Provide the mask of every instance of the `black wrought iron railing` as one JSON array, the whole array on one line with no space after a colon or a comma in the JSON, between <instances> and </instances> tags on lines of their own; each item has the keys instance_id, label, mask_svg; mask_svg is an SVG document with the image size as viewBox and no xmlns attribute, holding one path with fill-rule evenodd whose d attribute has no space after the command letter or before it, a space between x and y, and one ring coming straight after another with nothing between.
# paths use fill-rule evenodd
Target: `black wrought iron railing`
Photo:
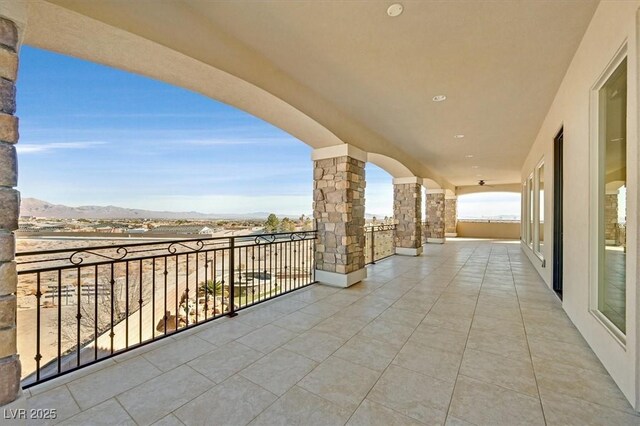
<instances>
[{"instance_id":1,"label":"black wrought iron railing","mask_svg":"<svg viewBox=\"0 0 640 426\"><path fill-rule=\"evenodd\" d=\"M23 384L25 388L100 361L117 354L226 315L233 316L238 311L314 283L314 258L316 231L230 237L190 239L40 251L22 252L17 254L21 309L18 314L18 349L22 356Z\"/></svg>"},{"instance_id":2,"label":"black wrought iron railing","mask_svg":"<svg viewBox=\"0 0 640 426\"><path fill-rule=\"evenodd\" d=\"M365 226L365 264L371 264L395 254L395 233L396 225L383 224L381 225L371 225Z\"/></svg>"}]
</instances>

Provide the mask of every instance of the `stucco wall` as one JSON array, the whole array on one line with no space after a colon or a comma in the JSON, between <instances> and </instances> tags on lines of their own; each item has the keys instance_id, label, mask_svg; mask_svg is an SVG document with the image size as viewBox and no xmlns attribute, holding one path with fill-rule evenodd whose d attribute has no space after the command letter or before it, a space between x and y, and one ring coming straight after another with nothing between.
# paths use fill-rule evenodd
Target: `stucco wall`
<instances>
[{"instance_id":1,"label":"stucco wall","mask_svg":"<svg viewBox=\"0 0 640 426\"><path fill-rule=\"evenodd\" d=\"M523 166L522 175L523 183L541 159L545 159L545 200L544 255L547 267L542 269L542 263L524 243L522 247L547 283L551 287L553 226L553 141L560 128L564 128L564 291L563 306L567 313L637 411L640 407L637 390L640 383L638 363L638 303L636 287L638 249L637 245L638 213L637 207L638 179L638 47L637 39L638 1L609 1L601 2L576 53ZM592 89L626 41L628 54L628 131L627 136L628 180L629 184L627 206L628 216L627 287L627 332L625 345L619 343L612 334L590 311L591 268L590 246L593 240L590 233L590 208L596 200L590 189L590 141L592 137L590 96Z\"/></svg>"},{"instance_id":2,"label":"stucco wall","mask_svg":"<svg viewBox=\"0 0 640 426\"><path fill-rule=\"evenodd\" d=\"M475 222L471 221L458 221L457 226L457 236L463 238L484 238L507 239L514 239L516 240L520 238L520 222L483 222L479 221Z\"/></svg>"}]
</instances>

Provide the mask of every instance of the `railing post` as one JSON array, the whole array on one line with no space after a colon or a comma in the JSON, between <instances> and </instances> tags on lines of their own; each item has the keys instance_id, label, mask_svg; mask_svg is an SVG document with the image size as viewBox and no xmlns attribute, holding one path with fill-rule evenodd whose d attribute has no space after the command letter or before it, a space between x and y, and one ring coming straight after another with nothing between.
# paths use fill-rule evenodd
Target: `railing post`
<instances>
[{"instance_id":1,"label":"railing post","mask_svg":"<svg viewBox=\"0 0 640 426\"><path fill-rule=\"evenodd\" d=\"M375 227L372 227L371 230L371 264L375 264L375 236L374 238L375 232Z\"/></svg>"},{"instance_id":2,"label":"railing post","mask_svg":"<svg viewBox=\"0 0 640 426\"><path fill-rule=\"evenodd\" d=\"M230 241L229 270L229 304L230 302L228 316L232 317L236 316L234 298L235 300L235 241L235 237L230 237Z\"/></svg>"}]
</instances>

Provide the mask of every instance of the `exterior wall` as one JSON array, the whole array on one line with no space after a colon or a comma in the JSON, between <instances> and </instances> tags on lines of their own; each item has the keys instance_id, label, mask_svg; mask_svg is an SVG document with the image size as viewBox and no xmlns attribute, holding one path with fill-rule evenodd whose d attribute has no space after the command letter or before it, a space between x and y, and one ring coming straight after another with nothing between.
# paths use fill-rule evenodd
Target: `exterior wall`
<instances>
[{"instance_id":1,"label":"exterior wall","mask_svg":"<svg viewBox=\"0 0 640 426\"><path fill-rule=\"evenodd\" d=\"M416 249L422 246L421 238L422 228L422 224L421 220L422 214L421 206L422 202L422 186L418 183L408 183L404 184L394 184L394 219L396 223L395 242L397 248L407 248Z\"/></svg>"},{"instance_id":2,"label":"exterior wall","mask_svg":"<svg viewBox=\"0 0 640 426\"><path fill-rule=\"evenodd\" d=\"M553 141L560 128L564 129L564 227L563 308L636 410L640 409L639 387L640 383L638 348L639 294L637 290L638 224L638 98L638 16L639 1L613 1L600 3L562 82L523 166L521 177L522 183L544 157L545 204L544 245L542 252L546 265L522 242L522 248L548 285L552 286L553 232ZM590 91L626 42L628 58L628 91L627 156L628 160L627 219L627 242L626 343L619 342L612 333L591 311L593 297L591 248L590 211L595 199L590 190L590 182L593 177L590 162L590 143L592 139Z\"/></svg>"},{"instance_id":3,"label":"exterior wall","mask_svg":"<svg viewBox=\"0 0 640 426\"><path fill-rule=\"evenodd\" d=\"M316 269L322 271L346 274L360 270L365 267L364 252L365 243L364 228L364 216L365 162L346 156L314 160L314 215L318 232L318 242L316 246Z\"/></svg>"},{"instance_id":4,"label":"exterior wall","mask_svg":"<svg viewBox=\"0 0 640 426\"><path fill-rule=\"evenodd\" d=\"M430 242L429 239L440 239L444 240L445 235L445 196L444 191L440 192L434 192L428 191L426 200L428 232L427 242Z\"/></svg>"},{"instance_id":5,"label":"exterior wall","mask_svg":"<svg viewBox=\"0 0 640 426\"><path fill-rule=\"evenodd\" d=\"M457 198L449 197L445 197L445 231L444 231L446 235L455 236L452 234L456 234L457 220Z\"/></svg>"},{"instance_id":6,"label":"exterior wall","mask_svg":"<svg viewBox=\"0 0 640 426\"><path fill-rule=\"evenodd\" d=\"M518 240L520 237L520 222L515 222L463 221L458 221L457 226L457 236L461 238L484 238L507 239L511 239Z\"/></svg>"},{"instance_id":7,"label":"exterior wall","mask_svg":"<svg viewBox=\"0 0 640 426\"><path fill-rule=\"evenodd\" d=\"M20 194L14 189L17 185L17 158L14 144L18 142L18 119L13 115L16 109L15 98L15 82L17 75L18 28L14 22L0 17L0 406L13 401L19 396L21 368L16 345L16 300L17 282L15 257L15 237L13 233L18 227Z\"/></svg>"}]
</instances>

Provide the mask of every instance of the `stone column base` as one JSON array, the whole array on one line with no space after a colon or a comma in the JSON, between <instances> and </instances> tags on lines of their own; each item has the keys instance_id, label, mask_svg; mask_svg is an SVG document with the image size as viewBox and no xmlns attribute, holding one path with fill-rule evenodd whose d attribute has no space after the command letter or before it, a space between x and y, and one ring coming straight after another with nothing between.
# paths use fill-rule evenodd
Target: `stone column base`
<instances>
[{"instance_id":1,"label":"stone column base","mask_svg":"<svg viewBox=\"0 0 640 426\"><path fill-rule=\"evenodd\" d=\"M441 244L445 243L445 238L427 238L427 243L434 243Z\"/></svg>"},{"instance_id":2,"label":"stone column base","mask_svg":"<svg viewBox=\"0 0 640 426\"><path fill-rule=\"evenodd\" d=\"M20 391L18 395L17 399L5 405L0 406L0 410L2 413L0 418L8 422L13 425L23 424L27 424L27 419L29 415L28 410L27 399L27 395ZM49 408L55 408L54 406Z\"/></svg>"},{"instance_id":3,"label":"stone column base","mask_svg":"<svg viewBox=\"0 0 640 426\"><path fill-rule=\"evenodd\" d=\"M417 248L410 248L396 247L395 252L396 255L409 256L420 256L423 252L423 247L421 246Z\"/></svg>"},{"instance_id":4,"label":"stone column base","mask_svg":"<svg viewBox=\"0 0 640 426\"><path fill-rule=\"evenodd\" d=\"M457 237L457 233L445 233L445 237Z\"/></svg>"},{"instance_id":5,"label":"stone column base","mask_svg":"<svg viewBox=\"0 0 640 426\"><path fill-rule=\"evenodd\" d=\"M334 287L346 288L361 281L367 277L367 272L366 268L362 268L362 269L346 274L325 271L319 270L315 270L315 277L318 283Z\"/></svg>"}]
</instances>

